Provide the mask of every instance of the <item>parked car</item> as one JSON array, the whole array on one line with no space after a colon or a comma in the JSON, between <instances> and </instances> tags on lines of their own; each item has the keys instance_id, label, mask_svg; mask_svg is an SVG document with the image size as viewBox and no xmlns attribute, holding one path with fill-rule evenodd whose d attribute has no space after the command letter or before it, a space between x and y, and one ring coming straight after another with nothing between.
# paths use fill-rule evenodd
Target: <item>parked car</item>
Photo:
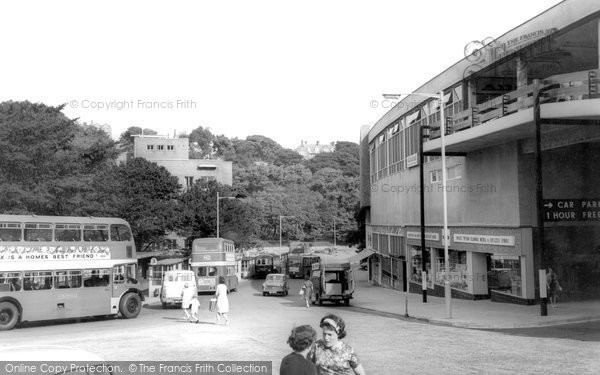
<instances>
[{"instance_id":1,"label":"parked car","mask_svg":"<svg viewBox=\"0 0 600 375\"><path fill-rule=\"evenodd\" d=\"M160 298L163 308L166 308L170 304L182 304L182 292L186 284L194 290L194 294L197 295L196 279L193 271L189 270L169 270L164 273L163 276Z\"/></svg>"},{"instance_id":2,"label":"parked car","mask_svg":"<svg viewBox=\"0 0 600 375\"><path fill-rule=\"evenodd\" d=\"M263 296L270 295L288 295L289 289L288 280L285 274L278 273L276 274L268 274L262 287Z\"/></svg>"}]
</instances>

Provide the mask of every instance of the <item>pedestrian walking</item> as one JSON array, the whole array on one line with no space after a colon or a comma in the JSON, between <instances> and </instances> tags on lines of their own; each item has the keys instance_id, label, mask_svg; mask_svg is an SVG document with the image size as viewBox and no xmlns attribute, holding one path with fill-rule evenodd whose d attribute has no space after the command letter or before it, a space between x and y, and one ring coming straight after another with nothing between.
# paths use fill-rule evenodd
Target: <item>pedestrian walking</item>
<instances>
[{"instance_id":1,"label":"pedestrian walking","mask_svg":"<svg viewBox=\"0 0 600 375\"><path fill-rule=\"evenodd\" d=\"M341 341L346 336L345 325L343 319L333 314L328 314L321 319L320 324L322 331L323 338L316 341L306 358L316 365L319 375L325 374L332 375L365 375L365 371L356 354L351 346Z\"/></svg>"},{"instance_id":2,"label":"pedestrian walking","mask_svg":"<svg viewBox=\"0 0 600 375\"><path fill-rule=\"evenodd\" d=\"M195 323L199 323L198 314L200 303L197 296L193 296L192 298L191 305L191 315L190 322Z\"/></svg>"},{"instance_id":3,"label":"pedestrian walking","mask_svg":"<svg viewBox=\"0 0 600 375\"><path fill-rule=\"evenodd\" d=\"M192 300L193 295L194 297L194 289L189 287L188 283L185 283L182 292L182 308L184 312L184 319L189 320L191 317L190 311Z\"/></svg>"},{"instance_id":4,"label":"pedestrian walking","mask_svg":"<svg viewBox=\"0 0 600 375\"><path fill-rule=\"evenodd\" d=\"M316 367L313 363L306 359L306 357L316 339L316 332L311 325L303 325L292 329L292 330L287 342L293 350L293 352L284 357L281 363L280 370L280 375L317 375L317 371Z\"/></svg>"},{"instance_id":5,"label":"pedestrian walking","mask_svg":"<svg viewBox=\"0 0 600 375\"><path fill-rule=\"evenodd\" d=\"M216 319L217 319L216 325L220 324L221 317L225 318L225 325L229 324L228 314L229 308L229 304L227 294L227 287L225 283L225 276L219 276L219 283L216 289L215 296L217 299L217 307L216 311L217 315Z\"/></svg>"},{"instance_id":6,"label":"pedestrian walking","mask_svg":"<svg viewBox=\"0 0 600 375\"><path fill-rule=\"evenodd\" d=\"M311 302L314 295L314 286L311 280L310 279L310 275L306 275L304 281L302 285L301 293L300 293L302 297L303 298L307 308L309 308Z\"/></svg>"},{"instance_id":7,"label":"pedestrian walking","mask_svg":"<svg viewBox=\"0 0 600 375\"><path fill-rule=\"evenodd\" d=\"M557 293L562 292L562 288L558 281L558 277L552 268L548 268L548 273L546 276L548 296L552 307L556 308Z\"/></svg>"}]
</instances>

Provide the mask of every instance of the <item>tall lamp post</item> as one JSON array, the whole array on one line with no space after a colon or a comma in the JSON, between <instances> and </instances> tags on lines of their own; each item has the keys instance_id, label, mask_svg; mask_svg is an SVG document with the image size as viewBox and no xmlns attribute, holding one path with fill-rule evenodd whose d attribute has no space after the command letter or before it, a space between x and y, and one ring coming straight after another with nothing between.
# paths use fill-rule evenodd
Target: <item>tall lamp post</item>
<instances>
[{"instance_id":1,"label":"tall lamp post","mask_svg":"<svg viewBox=\"0 0 600 375\"><path fill-rule=\"evenodd\" d=\"M285 218L293 218L296 216L289 216L279 215L279 225L280 231L279 229L280 235L279 234L280 249L282 246L282 219Z\"/></svg>"},{"instance_id":2,"label":"tall lamp post","mask_svg":"<svg viewBox=\"0 0 600 375\"><path fill-rule=\"evenodd\" d=\"M442 239L444 247L445 269L444 287L445 291L445 301L447 318L452 318L451 307L451 292L449 275L450 271L448 243L449 242L447 216L447 178L446 163L445 140L446 124L444 112L444 95L442 90L438 94L424 93L419 92L399 94L384 94L384 98L398 98L407 95L417 95L432 98L438 98L440 106L440 128L441 148L442 170L442 180L443 220L443 226ZM424 208L422 206L421 213L421 242L422 256L423 276L425 277L426 273L425 264L425 239L423 217ZM426 290L424 286L424 298L423 302L426 302ZM423 184L421 187L421 194L424 194ZM423 158L421 158L421 167L422 169ZM422 145L419 153L422 155ZM423 173L421 173L421 182L422 178ZM419 141L422 143L422 139Z\"/></svg>"},{"instance_id":3,"label":"tall lamp post","mask_svg":"<svg viewBox=\"0 0 600 375\"><path fill-rule=\"evenodd\" d=\"M336 219L334 216L333 221L333 234L334 246L334 250L336 247Z\"/></svg>"},{"instance_id":4,"label":"tall lamp post","mask_svg":"<svg viewBox=\"0 0 600 375\"><path fill-rule=\"evenodd\" d=\"M219 238L220 221L219 212L219 205L220 207L219 201L223 199L236 199L236 197L226 196L228 197L220 197L218 190L217 192L217 226L216 237Z\"/></svg>"}]
</instances>

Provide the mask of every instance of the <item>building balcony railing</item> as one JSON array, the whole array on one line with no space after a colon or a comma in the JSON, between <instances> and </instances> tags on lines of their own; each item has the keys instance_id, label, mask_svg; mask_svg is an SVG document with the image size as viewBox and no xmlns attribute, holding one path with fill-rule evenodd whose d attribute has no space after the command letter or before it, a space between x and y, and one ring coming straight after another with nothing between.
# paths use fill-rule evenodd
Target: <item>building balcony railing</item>
<instances>
[{"instance_id":1,"label":"building balcony railing","mask_svg":"<svg viewBox=\"0 0 600 375\"><path fill-rule=\"evenodd\" d=\"M533 107L533 101L534 83L512 91L447 117L447 134L453 133L485 123L491 120L512 114L519 111ZM549 88L540 98L540 103L547 103L600 98L600 70L593 70L576 72L552 76L540 81L538 89ZM434 139L440 136L440 125L438 121L430 125L431 130L428 139Z\"/></svg>"}]
</instances>

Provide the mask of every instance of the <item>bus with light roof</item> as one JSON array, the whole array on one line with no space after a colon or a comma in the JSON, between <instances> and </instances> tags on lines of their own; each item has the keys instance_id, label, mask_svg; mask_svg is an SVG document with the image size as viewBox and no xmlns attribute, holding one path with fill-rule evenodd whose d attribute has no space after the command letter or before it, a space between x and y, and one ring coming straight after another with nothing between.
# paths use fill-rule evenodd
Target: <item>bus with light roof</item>
<instances>
[{"instance_id":1,"label":"bus with light roof","mask_svg":"<svg viewBox=\"0 0 600 375\"><path fill-rule=\"evenodd\" d=\"M198 238L192 241L191 267L195 274L198 292L215 292L220 276L224 276L228 291L237 289L238 285L238 281L236 271L235 246L233 241L221 238Z\"/></svg>"},{"instance_id":2,"label":"bus with light roof","mask_svg":"<svg viewBox=\"0 0 600 375\"><path fill-rule=\"evenodd\" d=\"M140 313L144 297L136 279L137 269L136 249L129 224L125 220L114 218L42 216L30 215L0 215L0 330L10 330L21 322L63 319L120 314L125 318L135 318Z\"/></svg>"}]
</instances>

